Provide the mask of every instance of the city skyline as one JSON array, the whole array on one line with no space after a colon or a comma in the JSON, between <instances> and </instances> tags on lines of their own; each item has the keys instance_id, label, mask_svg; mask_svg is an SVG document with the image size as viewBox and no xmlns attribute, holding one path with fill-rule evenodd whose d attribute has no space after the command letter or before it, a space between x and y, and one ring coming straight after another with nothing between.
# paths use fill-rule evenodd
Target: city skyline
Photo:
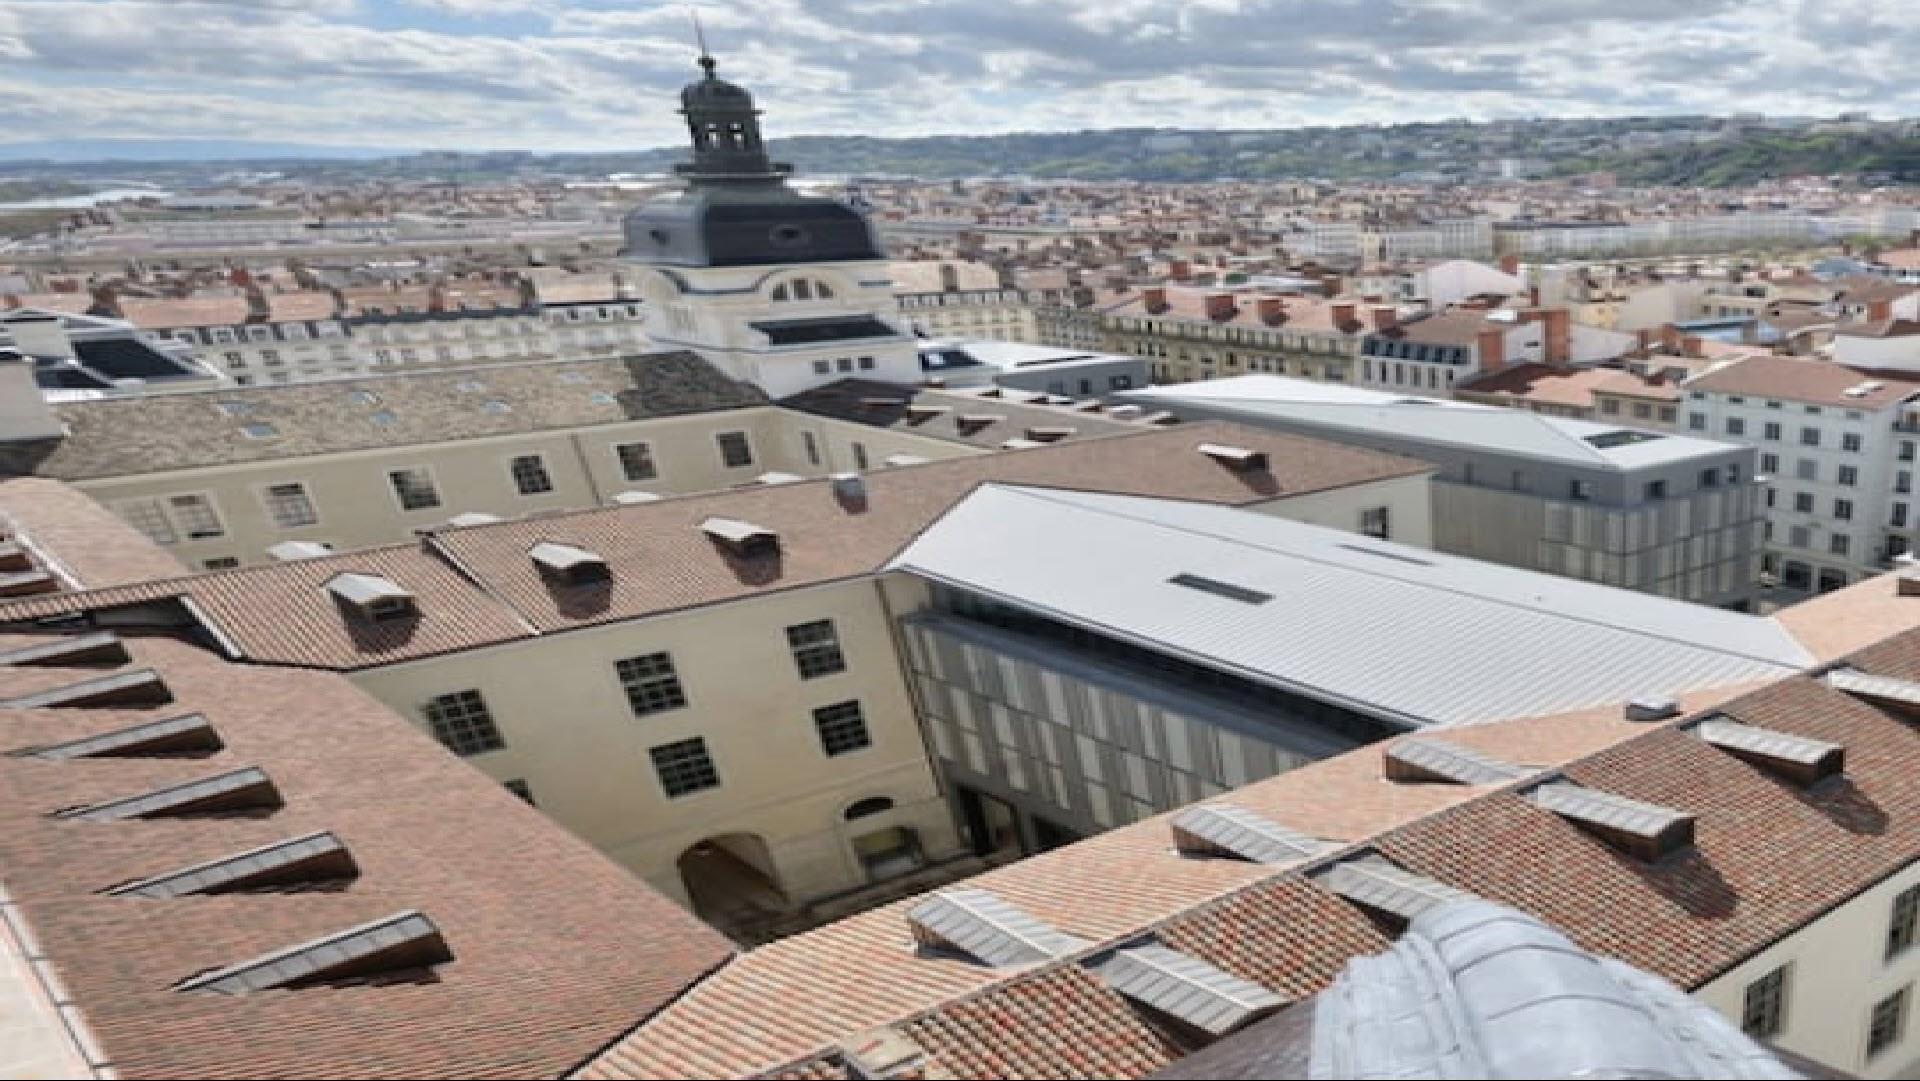
<instances>
[{"instance_id":1,"label":"city skyline","mask_svg":"<svg viewBox=\"0 0 1920 1081\"><path fill-rule=\"evenodd\" d=\"M1129 127L1274 128L1447 119L1759 112L1808 116L1860 110L1882 118L1920 113L1920 93L1899 83L1897 57L1920 45L1920 33L1889 0L1745 5L1551 2L1511 15L1482 0L1346 0L1333 4L1224 0L1188 5L1000 3L985 11L946 0L905 3L781 0L745 10L732 4L697 5L725 68L751 75L764 103L779 106L771 134L978 134ZM688 4L612 4L596 0L253 0L0 0L0 105L11 117L10 141L130 136L427 149L615 150L676 144L680 123L663 101L694 69Z\"/></svg>"}]
</instances>

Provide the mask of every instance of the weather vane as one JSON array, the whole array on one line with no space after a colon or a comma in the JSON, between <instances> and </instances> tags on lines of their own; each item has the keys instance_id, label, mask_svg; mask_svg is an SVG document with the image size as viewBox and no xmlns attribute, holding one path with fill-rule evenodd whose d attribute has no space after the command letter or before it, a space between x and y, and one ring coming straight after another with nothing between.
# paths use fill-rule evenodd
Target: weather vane
<instances>
[{"instance_id":1,"label":"weather vane","mask_svg":"<svg viewBox=\"0 0 1920 1081\"><path fill-rule=\"evenodd\" d=\"M709 76L713 75L716 66L716 62L709 52L699 14L698 8L688 8L692 22L697 44L700 51L698 62L706 71Z\"/></svg>"}]
</instances>

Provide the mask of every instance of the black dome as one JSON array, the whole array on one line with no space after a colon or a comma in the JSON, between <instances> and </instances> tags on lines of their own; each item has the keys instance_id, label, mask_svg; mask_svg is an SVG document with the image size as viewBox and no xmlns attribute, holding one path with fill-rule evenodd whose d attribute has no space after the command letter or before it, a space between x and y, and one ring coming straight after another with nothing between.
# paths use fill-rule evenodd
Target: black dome
<instances>
[{"instance_id":1,"label":"black dome","mask_svg":"<svg viewBox=\"0 0 1920 1081\"><path fill-rule=\"evenodd\" d=\"M884 253L867 218L860 211L837 200L801 195L777 180L769 183L725 186L701 185L679 196L649 203L629 212L623 223L626 257L646 263L685 266L716 266L778 265L883 259Z\"/></svg>"}]
</instances>

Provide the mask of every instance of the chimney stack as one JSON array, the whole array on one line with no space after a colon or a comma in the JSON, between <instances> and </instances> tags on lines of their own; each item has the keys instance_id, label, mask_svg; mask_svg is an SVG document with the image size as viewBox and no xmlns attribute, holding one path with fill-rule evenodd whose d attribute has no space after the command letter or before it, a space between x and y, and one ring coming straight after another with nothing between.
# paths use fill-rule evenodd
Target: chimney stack
<instances>
[{"instance_id":1,"label":"chimney stack","mask_svg":"<svg viewBox=\"0 0 1920 1081\"><path fill-rule=\"evenodd\" d=\"M1191 263L1186 259L1180 258L1170 260L1168 272L1170 277L1176 281L1186 281L1191 277L1192 273Z\"/></svg>"},{"instance_id":2,"label":"chimney stack","mask_svg":"<svg viewBox=\"0 0 1920 1081\"><path fill-rule=\"evenodd\" d=\"M1284 298L1277 296L1258 296L1256 300L1257 313L1260 321L1269 326L1276 326L1285 322L1287 318Z\"/></svg>"},{"instance_id":3,"label":"chimney stack","mask_svg":"<svg viewBox=\"0 0 1920 1081\"><path fill-rule=\"evenodd\" d=\"M1234 294L1226 292L1211 292L1205 295L1205 310L1208 318L1215 321L1227 321L1233 319L1237 310Z\"/></svg>"},{"instance_id":4,"label":"chimney stack","mask_svg":"<svg viewBox=\"0 0 1920 1081\"><path fill-rule=\"evenodd\" d=\"M1142 292L1146 311L1151 314L1164 314L1169 308L1166 289L1162 286L1147 287Z\"/></svg>"},{"instance_id":5,"label":"chimney stack","mask_svg":"<svg viewBox=\"0 0 1920 1081\"><path fill-rule=\"evenodd\" d=\"M1570 312L1563 308L1536 308L1524 312L1523 318L1525 322L1542 324L1543 333L1543 361L1549 365L1564 366L1571 363L1571 335Z\"/></svg>"},{"instance_id":6,"label":"chimney stack","mask_svg":"<svg viewBox=\"0 0 1920 1081\"><path fill-rule=\"evenodd\" d=\"M1501 370L1505 365L1504 347L1505 343L1505 332L1497 327L1486 327L1479 331L1476 344L1479 357L1479 370L1484 373L1492 373Z\"/></svg>"},{"instance_id":7,"label":"chimney stack","mask_svg":"<svg viewBox=\"0 0 1920 1081\"><path fill-rule=\"evenodd\" d=\"M1681 340L1682 355L1692 358L1704 358L1704 339L1696 335L1686 335Z\"/></svg>"},{"instance_id":8,"label":"chimney stack","mask_svg":"<svg viewBox=\"0 0 1920 1081\"><path fill-rule=\"evenodd\" d=\"M1350 302L1332 304L1332 320L1336 328L1344 332L1353 329L1356 321L1356 306Z\"/></svg>"},{"instance_id":9,"label":"chimney stack","mask_svg":"<svg viewBox=\"0 0 1920 1081\"><path fill-rule=\"evenodd\" d=\"M1871 301L1867 307L1867 320L1876 322L1890 320L1892 316L1892 300L1883 298Z\"/></svg>"},{"instance_id":10,"label":"chimney stack","mask_svg":"<svg viewBox=\"0 0 1920 1081\"><path fill-rule=\"evenodd\" d=\"M1370 312L1373 329L1377 332L1386 331L1397 324L1397 310L1392 306L1374 306Z\"/></svg>"},{"instance_id":11,"label":"chimney stack","mask_svg":"<svg viewBox=\"0 0 1920 1081\"><path fill-rule=\"evenodd\" d=\"M1502 272L1511 276L1518 276L1520 269L1520 261L1517 254L1510 253L1500 257L1499 268Z\"/></svg>"}]
</instances>

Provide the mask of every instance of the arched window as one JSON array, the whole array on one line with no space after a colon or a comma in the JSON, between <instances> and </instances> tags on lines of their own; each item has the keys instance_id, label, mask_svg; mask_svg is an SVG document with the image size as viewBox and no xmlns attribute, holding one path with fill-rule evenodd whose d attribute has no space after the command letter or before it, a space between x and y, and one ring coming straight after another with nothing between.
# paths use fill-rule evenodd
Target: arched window
<instances>
[{"instance_id":1,"label":"arched window","mask_svg":"<svg viewBox=\"0 0 1920 1081\"><path fill-rule=\"evenodd\" d=\"M792 292L795 300L812 300L812 281L802 278L792 281Z\"/></svg>"},{"instance_id":2,"label":"arched window","mask_svg":"<svg viewBox=\"0 0 1920 1081\"><path fill-rule=\"evenodd\" d=\"M870 797L858 801L847 808L843 817L849 821L884 813L894 808L895 802L889 797Z\"/></svg>"}]
</instances>

